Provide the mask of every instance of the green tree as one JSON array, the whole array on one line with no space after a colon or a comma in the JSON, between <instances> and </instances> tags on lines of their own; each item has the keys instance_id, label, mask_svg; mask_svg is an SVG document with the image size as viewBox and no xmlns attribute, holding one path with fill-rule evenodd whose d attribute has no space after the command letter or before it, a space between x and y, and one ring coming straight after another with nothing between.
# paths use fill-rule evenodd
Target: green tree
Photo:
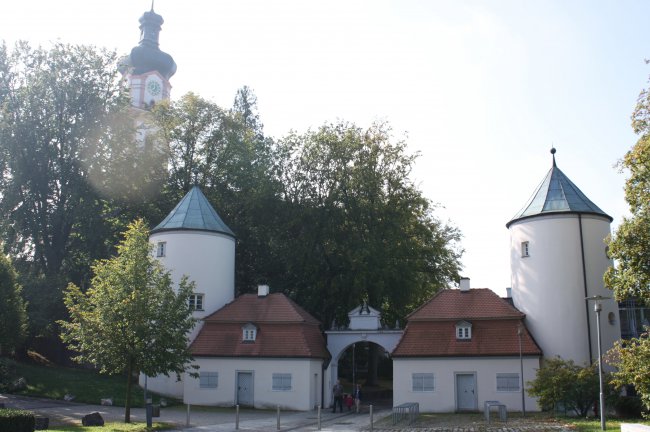
<instances>
[{"instance_id":1,"label":"green tree","mask_svg":"<svg viewBox=\"0 0 650 432\"><path fill-rule=\"evenodd\" d=\"M640 94L632 118L632 126L639 139L619 163L620 170L629 172L625 188L625 197L630 207L631 217L625 217L608 242L609 255L615 260L617 266L608 268L604 278L606 286L613 289L617 301L632 298L650 305L650 92L645 88ZM650 340L646 333L640 337L617 345L614 351L617 355L614 363L619 369L615 375L618 385L634 384L646 408L650 410Z\"/></svg>"},{"instance_id":2,"label":"green tree","mask_svg":"<svg viewBox=\"0 0 650 432\"><path fill-rule=\"evenodd\" d=\"M263 137L252 90L239 91L233 110L223 110L215 104L191 93L186 94L177 101L158 104L153 110L155 126L159 129L159 139L170 144L170 174L162 207L171 210L183 194L196 182L213 204L221 216L237 236L236 263L236 286L239 293L251 291L262 279L267 280L271 275L283 273L278 260L273 257L280 203L280 186L275 175L278 164L272 141Z\"/></svg>"},{"instance_id":3,"label":"green tree","mask_svg":"<svg viewBox=\"0 0 650 432\"><path fill-rule=\"evenodd\" d=\"M194 286L184 277L175 291L169 274L153 256L152 246L148 240L148 228L142 220L138 220L129 225L123 240L117 247L117 255L113 258L96 262L93 267L94 275L89 289L85 294L75 284L70 284L65 292L65 302L71 320L58 322L62 327L62 339L73 350L79 353L73 360L94 364L104 374L125 374L127 381L125 422L130 422L131 391L134 373L142 372L149 376L174 373L180 374L188 369L191 356L188 346L187 335L195 323L187 300Z\"/></svg>"},{"instance_id":4,"label":"green tree","mask_svg":"<svg viewBox=\"0 0 650 432\"><path fill-rule=\"evenodd\" d=\"M566 409L574 411L576 415L584 417L598 400L599 392L599 379L597 366L593 365L582 367L577 365L571 360L565 360L558 358L545 359L542 367L537 372L535 380L528 382L529 387L527 391L531 395L536 397L543 410L553 410L559 405Z\"/></svg>"},{"instance_id":5,"label":"green tree","mask_svg":"<svg viewBox=\"0 0 650 432\"><path fill-rule=\"evenodd\" d=\"M628 340L618 341L614 347L610 352L608 363L617 368L612 374L614 378L613 382L616 386L621 387L628 385L633 384L644 406L646 411L650 411L650 339L648 333L649 328L646 326L646 332L639 337Z\"/></svg>"},{"instance_id":6,"label":"green tree","mask_svg":"<svg viewBox=\"0 0 650 432\"><path fill-rule=\"evenodd\" d=\"M374 124L366 130L341 121L301 135L293 133L279 142L282 166L280 170L284 204L282 216L283 249L279 255L285 258L285 272L275 284L329 326L334 320L341 325L347 322L347 312L365 301L381 310L386 323L391 325L440 289L447 287L458 278L460 251L456 245L461 236L456 229L439 221L434 215L435 205L426 199L410 177L417 155L407 154L405 141L395 141L387 124Z\"/></svg>"},{"instance_id":7,"label":"green tree","mask_svg":"<svg viewBox=\"0 0 650 432\"><path fill-rule=\"evenodd\" d=\"M605 275L605 285L614 290L617 299L635 298L650 305L650 92L643 90L638 99L637 104L632 116L632 126L634 131L639 137L638 141L619 163L620 171L629 171L629 177L626 182L625 191L625 197L630 207L631 217L625 217L612 237L608 241L609 255L616 261L616 267L610 267Z\"/></svg>"},{"instance_id":8,"label":"green tree","mask_svg":"<svg viewBox=\"0 0 650 432\"><path fill-rule=\"evenodd\" d=\"M27 327L27 319L25 303L21 293L22 288L18 283L16 273L8 257L0 252L0 300L0 339L0 355L4 355L9 354L21 345L26 335Z\"/></svg>"},{"instance_id":9,"label":"green tree","mask_svg":"<svg viewBox=\"0 0 650 432\"><path fill-rule=\"evenodd\" d=\"M83 284L89 276L89 267L94 259L107 256L117 235L115 209L97 189L110 190L109 160L119 151L115 144L125 147L133 143L132 122L125 121L128 98L117 69L117 57L115 53L97 50L91 47L56 43L49 49L31 47L25 43L20 43L10 52L3 43L0 47L0 188L2 195L0 202L0 221L6 250L13 257L22 277L31 316L37 316L31 323L44 326L33 330L34 334L48 333L55 319L65 316L61 292L68 280Z\"/></svg>"}]
</instances>

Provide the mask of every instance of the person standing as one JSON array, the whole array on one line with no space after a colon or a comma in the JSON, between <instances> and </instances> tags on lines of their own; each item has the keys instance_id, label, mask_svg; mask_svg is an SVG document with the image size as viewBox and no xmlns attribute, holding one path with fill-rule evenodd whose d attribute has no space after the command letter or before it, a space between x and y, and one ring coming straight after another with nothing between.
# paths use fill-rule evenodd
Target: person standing
<instances>
[{"instance_id":1,"label":"person standing","mask_svg":"<svg viewBox=\"0 0 650 432\"><path fill-rule=\"evenodd\" d=\"M353 395L355 403L356 409L356 413L360 413L360 406L362 394L361 393L361 385L357 384L353 392Z\"/></svg>"},{"instance_id":2,"label":"person standing","mask_svg":"<svg viewBox=\"0 0 650 432\"><path fill-rule=\"evenodd\" d=\"M336 411L337 403L342 414L343 410L343 387L340 382L340 380L337 380L335 385L334 385L332 389L333 401L333 411L331 412L335 413Z\"/></svg>"}]
</instances>

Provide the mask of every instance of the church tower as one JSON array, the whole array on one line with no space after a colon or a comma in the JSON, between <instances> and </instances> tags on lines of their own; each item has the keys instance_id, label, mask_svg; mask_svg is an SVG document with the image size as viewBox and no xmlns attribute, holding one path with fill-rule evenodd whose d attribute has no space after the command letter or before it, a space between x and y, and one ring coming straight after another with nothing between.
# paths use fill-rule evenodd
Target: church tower
<instances>
[{"instance_id":1,"label":"church tower","mask_svg":"<svg viewBox=\"0 0 650 432\"><path fill-rule=\"evenodd\" d=\"M146 110L162 100L169 99L171 88L169 80L175 73L177 68L176 64L170 55L160 50L159 45L159 34L164 21L162 17L154 12L152 4L152 9L144 13L139 20L141 33L139 44L131 50L131 53L122 60L124 74L129 83L132 105L136 108Z\"/></svg>"},{"instance_id":2,"label":"church tower","mask_svg":"<svg viewBox=\"0 0 650 432\"><path fill-rule=\"evenodd\" d=\"M577 365L590 364L598 357L596 317L594 302L585 299L594 296L612 297L611 291L604 287L603 275L612 262L608 257L604 240L610 233L611 218L583 194L556 165L555 149L551 149L553 160L551 168L526 205L506 224L511 236L510 253L513 303L516 307L526 315L526 323L547 358L559 356L565 359L572 359ZM618 306L614 299L602 300L601 325L603 353L607 351L620 336L620 328Z\"/></svg>"}]
</instances>

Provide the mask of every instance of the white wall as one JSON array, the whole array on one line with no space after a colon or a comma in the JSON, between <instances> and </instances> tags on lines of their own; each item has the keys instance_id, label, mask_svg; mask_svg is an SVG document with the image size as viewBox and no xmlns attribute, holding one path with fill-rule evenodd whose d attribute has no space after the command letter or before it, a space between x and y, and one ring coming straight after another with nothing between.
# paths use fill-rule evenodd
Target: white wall
<instances>
[{"instance_id":1,"label":"white wall","mask_svg":"<svg viewBox=\"0 0 650 432\"><path fill-rule=\"evenodd\" d=\"M184 402L197 405L222 406L234 406L237 392L236 386L237 372L253 372L253 389L254 407L259 408L274 408L279 404L281 409L302 410L311 410L320 403L322 371L322 360L310 359L280 359L262 358L258 359L238 358L196 358L194 362L200 366L199 372L218 372L218 387L214 389L200 388L200 382L198 378L193 378L186 374L184 378ZM272 373L290 373L292 377L292 389L288 391L272 391Z\"/></svg>"},{"instance_id":2,"label":"white wall","mask_svg":"<svg viewBox=\"0 0 650 432\"><path fill-rule=\"evenodd\" d=\"M161 375L154 377L147 377L147 391L178 399L182 399L183 395L183 375L181 375L181 381L177 380L176 374L170 374L170 376ZM145 385L145 376L140 373L139 380L139 384L143 389Z\"/></svg>"},{"instance_id":3,"label":"white wall","mask_svg":"<svg viewBox=\"0 0 650 432\"><path fill-rule=\"evenodd\" d=\"M204 311L194 311L194 317L200 319L216 311L234 299L235 239L229 236L217 233L196 231L181 230L177 231L164 231L150 235L150 242L156 246L158 242L166 242L166 251L165 256L156 258L171 272L174 283L177 287L183 275L188 275L190 280L195 282L194 292L204 294ZM190 341L194 339L200 326L196 326L190 335Z\"/></svg>"},{"instance_id":4,"label":"white wall","mask_svg":"<svg viewBox=\"0 0 650 432\"><path fill-rule=\"evenodd\" d=\"M393 406L408 402L419 402L421 412L452 412L456 411L455 380L455 373L476 373L477 408L482 412L484 400L497 400L505 404L509 411L521 411L521 395L520 391L512 392L496 392L496 373L520 373L520 358L506 357L492 358L488 357L479 357L475 358L421 358L415 359L393 358ZM434 392L413 392L412 387L412 373L434 373ZM524 357L524 382L533 380L539 365L539 358L528 358ZM526 411L540 411L535 398L530 397L525 394Z\"/></svg>"},{"instance_id":5,"label":"white wall","mask_svg":"<svg viewBox=\"0 0 650 432\"><path fill-rule=\"evenodd\" d=\"M512 295L515 306L526 315L526 324L547 358L559 356L565 359L572 359L579 365L591 363L587 319L590 323L593 359L597 357L597 334L592 304L587 311L585 298L579 217L574 214L564 215L546 215L515 222L510 226L511 242ZM582 238L585 256L588 296L598 295L611 296L611 292L604 288L602 277L611 262L606 255L603 240L609 233L609 222L601 217L582 215ZM603 351L609 349L620 336L617 302L610 300L603 303L602 321L603 337ZM530 257L521 257L521 244L524 240L529 242ZM611 311L614 315L614 324L609 324L607 317Z\"/></svg>"}]
</instances>

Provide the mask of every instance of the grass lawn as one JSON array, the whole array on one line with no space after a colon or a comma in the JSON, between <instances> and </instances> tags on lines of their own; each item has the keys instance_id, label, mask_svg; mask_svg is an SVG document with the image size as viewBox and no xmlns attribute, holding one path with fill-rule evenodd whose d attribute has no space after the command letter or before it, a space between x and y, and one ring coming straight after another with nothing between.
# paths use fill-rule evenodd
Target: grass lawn
<instances>
[{"instance_id":1,"label":"grass lawn","mask_svg":"<svg viewBox=\"0 0 650 432\"><path fill-rule=\"evenodd\" d=\"M26 378L27 388L16 393L22 395L62 400L67 393L75 396L74 401L99 405L102 398L112 398L115 406L124 406L126 397L126 378L122 376L112 376L102 375L94 371L82 369L68 368L57 366L26 363L16 363L16 370L17 376ZM135 385L132 390L132 407L143 407L143 391L139 386ZM160 399L154 395L154 404Z\"/></svg>"},{"instance_id":2,"label":"grass lawn","mask_svg":"<svg viewBox=\"0 0 650 432\"><path fill-rule=\"evenodd\" d=\"M172 426L162 423L156 424L155 422L151 428L147 428L145 423L130 423L130 424L115 422L107 423L102 427L80 426L71 426L50 428L47 430L54 432L73 432L92 431L115 432L144 432L162 430L170 430L174 428Z\"/></svg>"},{"instance_id":3,"label":"grass lawn","mask_svg":"<svg viewBox=\"0 0 650 432\"><path fill-rule=\"evenodd\" d=\"M587 420L583 419L567 419L566 423L573 425L576 431L583 432L594 432L601 431L600 419L591 419ZM650 420L634 419L619 420L617 419L606 419L606 430L616 431L620 431L621 427L621 423L637 423L650 426Z\"/></svg>"}]
</instances>

